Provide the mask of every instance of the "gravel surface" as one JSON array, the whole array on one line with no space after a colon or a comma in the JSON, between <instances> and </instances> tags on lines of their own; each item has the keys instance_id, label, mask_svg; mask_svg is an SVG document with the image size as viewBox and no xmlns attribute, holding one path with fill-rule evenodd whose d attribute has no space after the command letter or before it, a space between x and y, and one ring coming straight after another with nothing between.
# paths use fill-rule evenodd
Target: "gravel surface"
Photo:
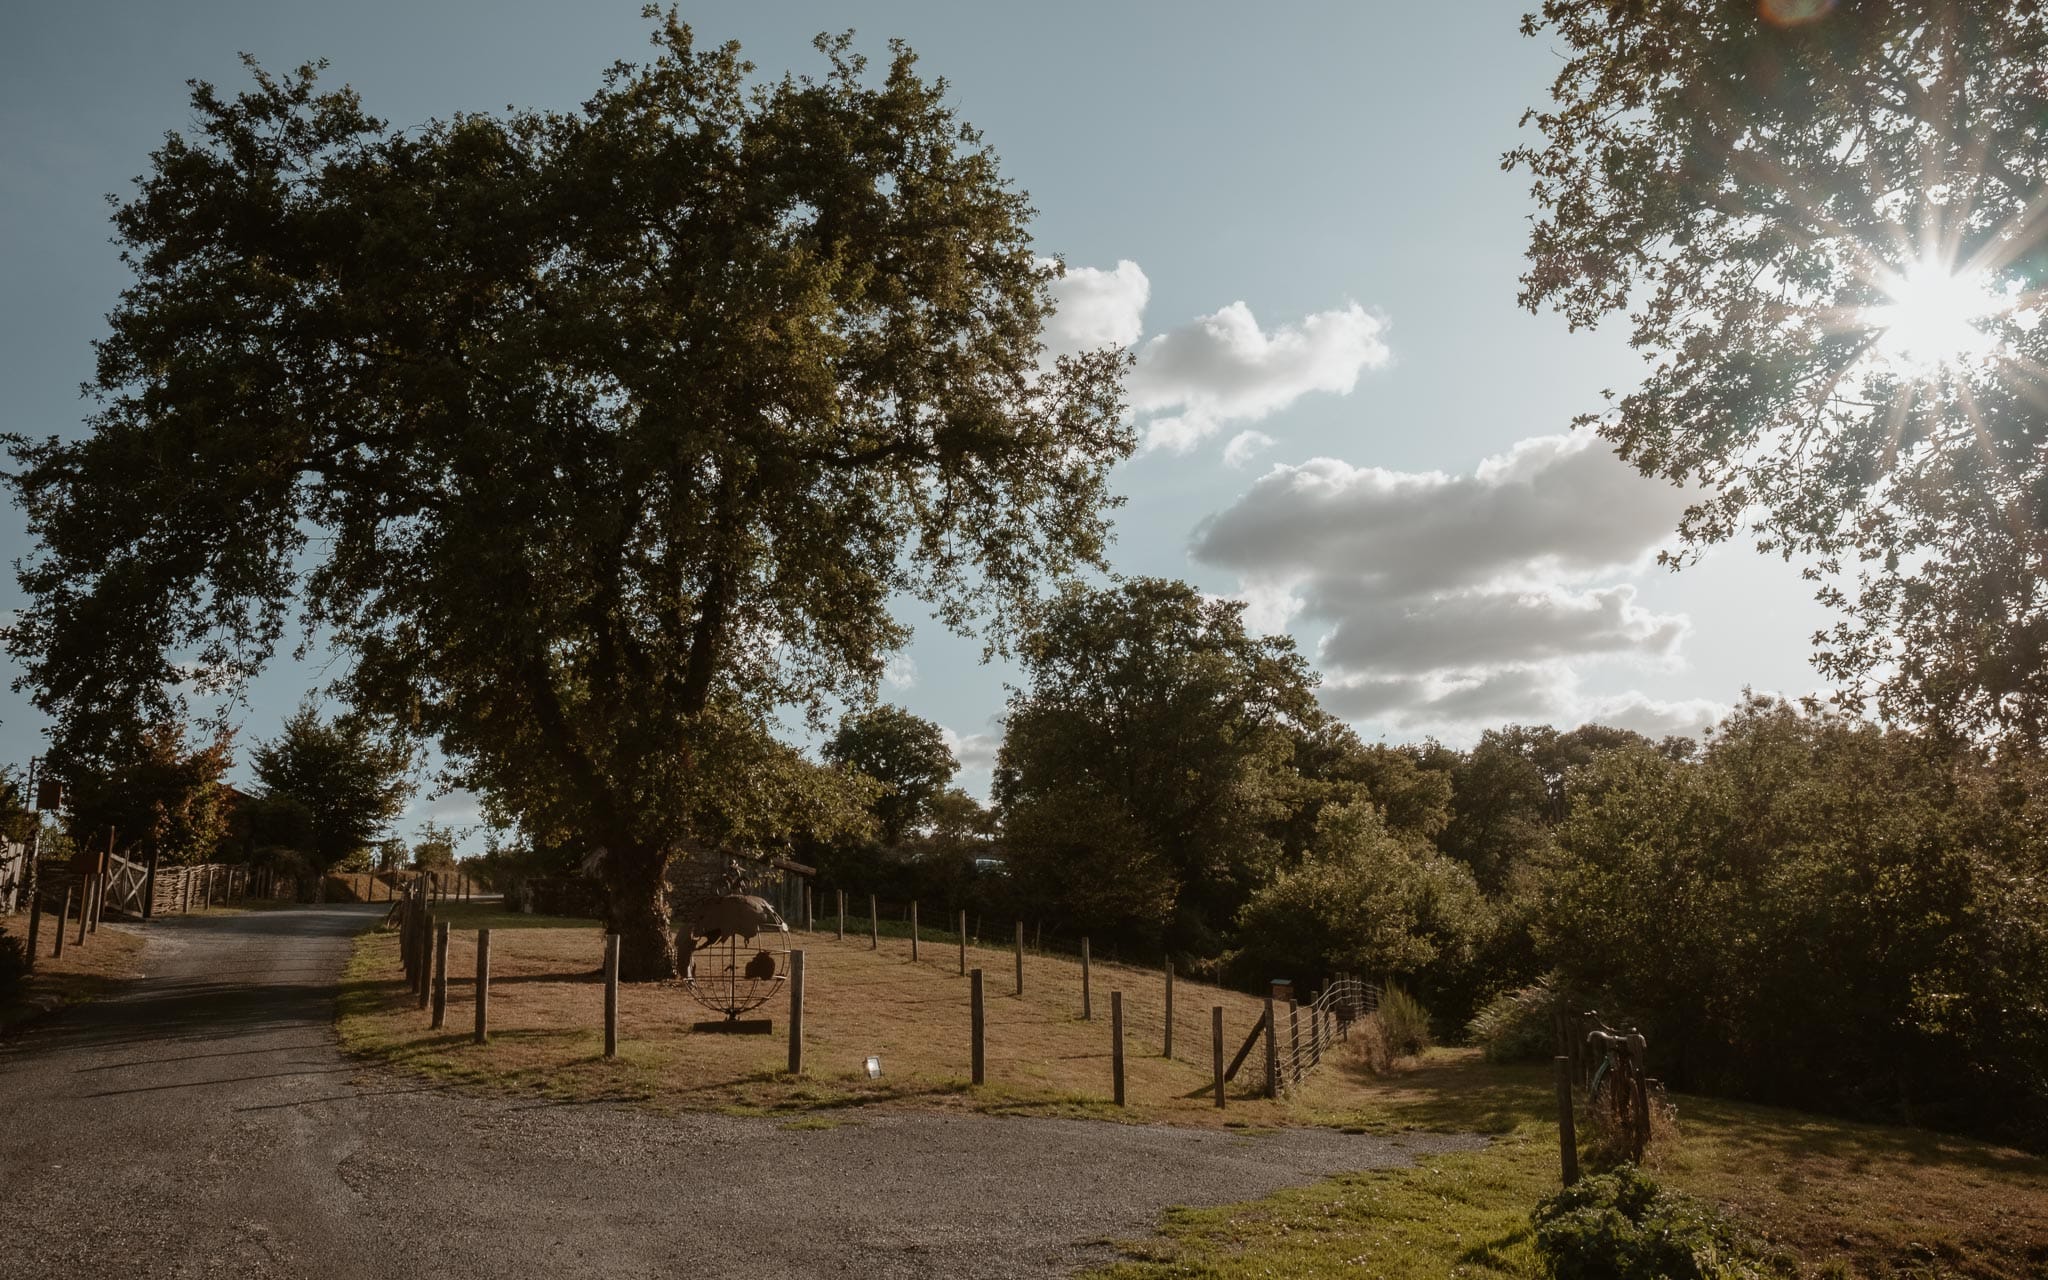
<instances>
[{"instance_id":1,"label":"gravel surface","mask_svg":"<svg viewBox=\"0 0 2048 1280\"><path fill-rule=\"evenodd\" d=\"M1060 1275L1110 1256L1104 1241L1148 1235L1166 1206L1232 1203L1344 1171L1406 1164L1414 1154L1477 1146L1482 1139L1428 1134L1383 1138L1304 1129L1259 1136L1084 1121L889 1112L864 1114L835 1129L785 1130L777 1121L471 1097L346 1060L332 1034L336 978L355 933L383 908L333 907L170 920L150 926L143 978L118 998L69 1010L0 1048L0 1205L11 1228L0 1246L0 1271L9 1277L616 1277L1007 1277Z\"/></svg>"}]
</instances>

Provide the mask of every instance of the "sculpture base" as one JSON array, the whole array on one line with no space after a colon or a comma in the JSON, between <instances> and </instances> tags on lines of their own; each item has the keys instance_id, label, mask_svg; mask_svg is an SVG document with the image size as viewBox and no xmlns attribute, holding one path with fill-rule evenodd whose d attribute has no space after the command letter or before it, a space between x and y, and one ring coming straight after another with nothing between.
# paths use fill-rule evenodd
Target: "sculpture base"
<instances>
[{"instance_id":1,"label":"sculpture base","mask_svg":"<svg viewBox=\"0 0 2048 1280\"><path fill-rule=\"evenodd\" d=\"M739 1020L714 1020L692 1023L691 1031L730 1034L768 1035L772 1033L773 1023L768 1019L743 1019Z\"/></svg>"}]
</instances>

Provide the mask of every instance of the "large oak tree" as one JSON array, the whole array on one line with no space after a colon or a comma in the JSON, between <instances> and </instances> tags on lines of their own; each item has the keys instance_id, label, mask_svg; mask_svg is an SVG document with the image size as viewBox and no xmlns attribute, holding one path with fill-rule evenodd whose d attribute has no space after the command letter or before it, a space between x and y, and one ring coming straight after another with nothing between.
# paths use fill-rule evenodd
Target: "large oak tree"
<instances>
[{"instance_id":1,"label":"large oak tree","mask_svg":"<svg viewBox=\"0 0 2048 1280\"><path fill-rule=\"evenodd\" d=\"M230 692L266 661L297 619L347 660L338 691L364 713L438 742L463 782L534 832L604 845L625 976L656 979L673 971L662 870L713 814L806 801L803 778L762 727L773 709L871 689L885 657L906 635L886 606L897 592L921 596L953 627L982 621L1004 635L1050 575L1101 558L1108 466L1130 452L1116 350L1048 362L1040 338L1057 269L1032 251L1026 200L903 47L876 80L844 39L819 41L824 74L757 82L734 46L700 50L673 15L657 18L652 61L616 66L580 110L463 115L400 130L366 114L353 91L318 89L313 66L280 77L251 66L254 86L232 98L195 83L192 131L169 134L114 223L134 275L99 346L98 410L82 438L13 439L18 491L38 545L21 572L30 601L9 638L36 699L75 744L176 701L178 683Z\"/></svg>"}]
</instances>

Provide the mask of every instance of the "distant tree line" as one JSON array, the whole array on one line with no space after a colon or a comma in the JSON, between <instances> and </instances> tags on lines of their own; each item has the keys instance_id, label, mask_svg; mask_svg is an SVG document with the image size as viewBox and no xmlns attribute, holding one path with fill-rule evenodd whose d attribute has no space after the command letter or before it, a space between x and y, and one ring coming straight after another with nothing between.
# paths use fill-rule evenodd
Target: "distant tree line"
<instances>
[{"instance_id":1,"label":"distant tree line","mask_svg":"<svg viewBox=\"0 0 2048 1280\"><path fill-rule=\"evenodd\" d=\"M1648 1033L1656 1071L1677 1087L1889 1118L2048 1136L2048 767L2032 755L1957 745L1812 706L1751 696L1702 743L1605 727L1509 726L1484 733L1472 747L1369 744L1316 706L1313 675L1287 638L1249 635L1237 604L1206 598L1183 583L1141 579L1064 595L1025 641L1025 684L1012 696L989 811L950 785L955 767L938 727L891 706L849 715L825 752L828 763L869 773L884 786L867 834L812 845L827 881L1008 919L1022 917L1247 985L1282 975L1310 988L1339 970L1391 976L1421 993L1450 1036L1491 999L1540 981L1564 1003L1633 1020Z\"/></svg>"},{"instance_id":2,"label":"distant tree line","mask_svg":"<svg viewBox=\"0 0 2048 1280\"><path fill-rule=\"evenodd\" d=\"M137 722L110 736L108 747L90 758L70 757L49 765L66 783L64 809L47 817L46 853L109 847L133 860L171 867L227 860L266 866L289 879L397 866L453 864L454 834L428 823L413 847L387 834L414 791L411 747L375 734L361 718L345 714L326 720L309 700L285 721L277 738L257 742L251 754L256 786L245 792L226 780L235 763L233 732L196 735L184 721L169 716ZM10 788L3 821L11 838L24 838L33 823L18 788Z\"/></svg>"}]
</instances>

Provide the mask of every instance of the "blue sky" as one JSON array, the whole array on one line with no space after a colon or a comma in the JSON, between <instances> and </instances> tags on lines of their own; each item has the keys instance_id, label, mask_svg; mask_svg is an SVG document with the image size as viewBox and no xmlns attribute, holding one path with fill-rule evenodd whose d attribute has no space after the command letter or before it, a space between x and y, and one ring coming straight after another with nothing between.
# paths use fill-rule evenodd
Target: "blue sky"
<instances>
[{"instance_id":1,"label":"blue sky","mask_svg":"<svg viewBox=\"0 0 2048 1280\"><path fill-rule=\"evenodd\" d=\"M1260 624L1290 630L1326 675L1326 702L1370 738L1471 740L1487 723L1606 719L1653 730L1695 727L1749 686L1792 693L1814 689L1808 638L1826 620L1793 569L1736 544L1678 576L1648 566L1680 499L1565 436L1572 416L1638 376L1622 333L1568 334L1558 319L1527 315L1513 301L1530 207L1523 178L1499 170L1523 109L1543 101L1556 53L1518 35L1519 2L1464 4L887 4L698 4L682 10L704 40L737 39L765 72L816 67L812 35L852 27L872 54L892 35L907 39L1035 200L1040 247L1071 265L1066 324L1138 344L1139 431L1152 445L1120 469L1115 571L1185 577L1214 594L1244 594ZM324 56L374 112L402 125L462 110L574 105L613 59L641 57L647 29L635 2L69 3L10 6L0 26L0 371L6 427L35 434L78 431L93 339L125 278L107 237L105 193L124 191L164 132L187 123L186 78L240 86L239 50L277 68ZM978 791L1011 672L979 664L979 644L922 625L885 695L953 730ZM283 666L262 681L244 733L268 737L318 673ZM41 724L17 694L0 694L0 752L17 761L36 751ZM0 546L10 561L27 548L17 512L0 512ZM455 796L414 810L462 816Z\"/></svg>"}]
</instances>

